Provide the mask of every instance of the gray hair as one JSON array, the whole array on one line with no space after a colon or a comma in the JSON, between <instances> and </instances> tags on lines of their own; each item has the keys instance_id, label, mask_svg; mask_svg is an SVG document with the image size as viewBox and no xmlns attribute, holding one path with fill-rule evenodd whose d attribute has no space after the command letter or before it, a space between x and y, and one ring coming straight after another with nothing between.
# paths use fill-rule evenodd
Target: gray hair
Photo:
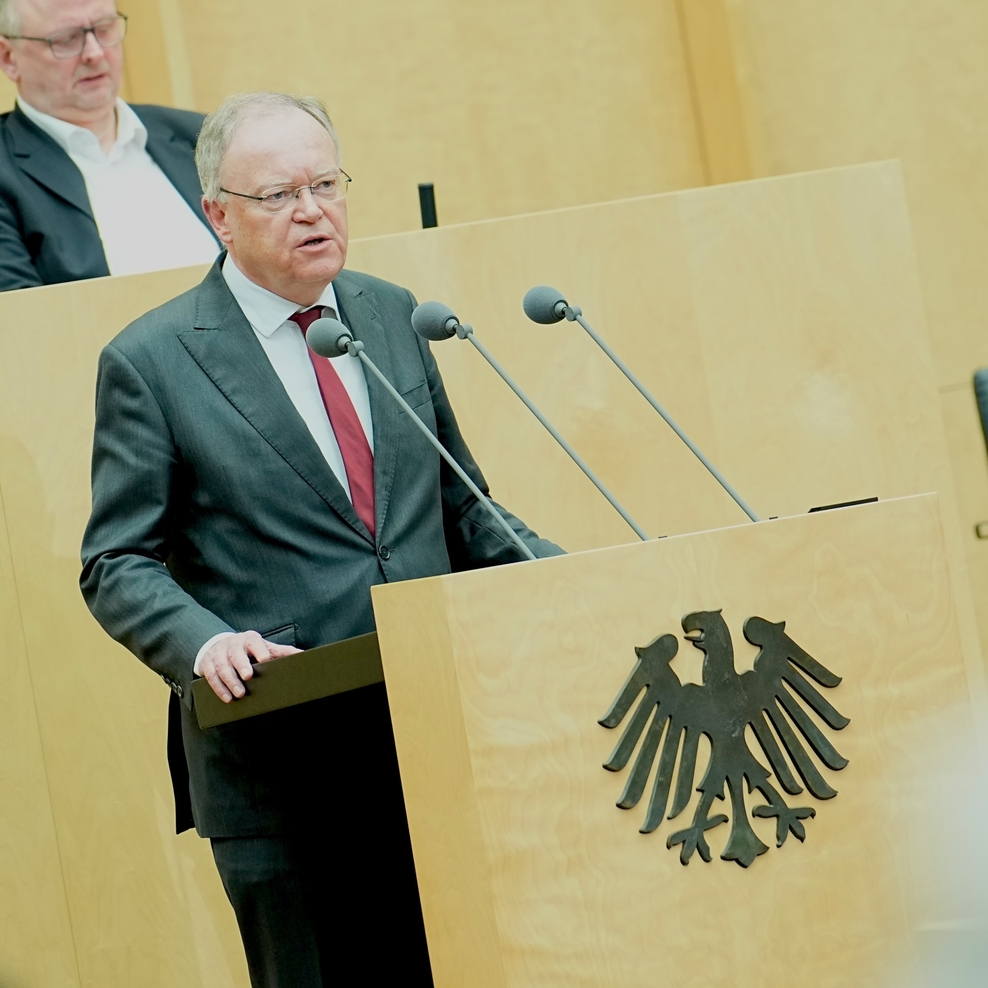
<instances>
[{"instance_id":1,"label":"gray hair","mask_svg":"<svg viewBox=\"0 0 988 988\"><path fill-rule=\"evenodd\" d=\"M235 94L225 99L218 108L206 116L198 136L195 153L196 164L203 194L209 200L217 199L221 191L220 171L223 159L238 126L245 120L256 116L280 114L289 109L297 109L309 114L329 133L337 154L338 162L342 164L341 144L324 103L316 97L261 91ZM0 0L0 4L9 4L13 0Z\"/></svg>"},{"instance_id":2,"label":"gray hair","mask_svg":"<svg viewBox=\"0 0 988 988\"><path fill-rule=\"evenodd\" d=\"M21 30L21 19L20 12L17 8L17 4L16 0L0 0L0 35L5 36L18 35Z\"/></svg>"}]
</instances>

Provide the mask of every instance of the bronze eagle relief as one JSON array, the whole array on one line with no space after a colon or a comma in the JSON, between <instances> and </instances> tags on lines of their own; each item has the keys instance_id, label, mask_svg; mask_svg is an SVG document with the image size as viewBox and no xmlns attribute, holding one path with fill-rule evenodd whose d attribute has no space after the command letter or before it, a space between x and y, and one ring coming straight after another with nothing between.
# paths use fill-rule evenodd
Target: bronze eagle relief
<instances>
[{"instance_id":1,"label":"bronze eagle relief","mask_svg":"<svg viewBox=\"0 0 988 988\"><path fill-rule=\"evenodd\" d=\"M747 641L759 648L752 670L737 674L730 631L719 610L688 613L681 621L685 637L704 654L701 685L681 682L669 664L679 650L677 638L669 633L636 650L637 663L600 724L612 730L622 722L638 698L642 697L604 768L614 772L623 770L642 741L617 807L630 810L642 798L657 752L660 758L641 831L649 834L659 827L668 806L677 754L681 756L668 819L675 819L691 802L700 735L706 735L710 744L709 763L696 790L701 794L690 826L669 835L666 847L681 845L680 861L686 866L696 850L707 863L712 855L704 833L728 821L726 814L709 815L714 799L725 800L725 786L731 801L731 830L722 858L746 867L768 850L749 824L742 787L746 781L749 794L758 790L768 803L752 808L753 817L775 818L777 846L781 847L791 832L800 842L806 838L803 821L816 815L812 806L790 806L770 781L773 774L784 792L794 796L804 792L796 775L814 797L825 801L837 794L821 774L802 741L830 769L841 770L848 764L804 709L804 703L832 730L842 730L849 723L809 680L832 690L842 681L798 645L785 633L785 621L774 623L757 616L748 617L742 630ZM771 769L771 773L751 754L745 734L749 725Z\"/></svg>"}]
</instances>

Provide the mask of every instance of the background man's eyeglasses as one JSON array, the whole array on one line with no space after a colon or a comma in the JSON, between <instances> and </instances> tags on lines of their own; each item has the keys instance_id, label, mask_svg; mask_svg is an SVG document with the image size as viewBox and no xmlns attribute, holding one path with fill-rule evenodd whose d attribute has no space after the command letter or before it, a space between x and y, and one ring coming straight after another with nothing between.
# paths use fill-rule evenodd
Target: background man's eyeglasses
<instances>
[{"instance_id":1,"label":"background man's eyeglasses","mask_svg":"<svg viewBox=\"0 0 988 988\"><path fill-rule=\"evenodd\" d=\"M315 200L325 202L335 201L346 197L348 186L352 180L342 169L336 174L327 175L312 184L293 188L276 189L262 196L244 194L221 188L221 192L258 202L266 211L277 212L296 203L303 190L308 190Z\"/></svg>"},{"instance_id":2,"label":"background man's eyeglasses","mask_svg":"<svg viewBox=\"0 0 988 988\"><path fill-rule=\"evenodd\" d=\"M53 56L59 59L68 59L80 55L85 48L87 34L92 33L99 45L103 48L112 47L120 44L126 35L127 17L123 14L119 14L114 17L103 20L89 27L79 27L60 32L49 37L40 37L4 35L8 40L27 40L49 44Z\"/></svg>"}]
</instances>

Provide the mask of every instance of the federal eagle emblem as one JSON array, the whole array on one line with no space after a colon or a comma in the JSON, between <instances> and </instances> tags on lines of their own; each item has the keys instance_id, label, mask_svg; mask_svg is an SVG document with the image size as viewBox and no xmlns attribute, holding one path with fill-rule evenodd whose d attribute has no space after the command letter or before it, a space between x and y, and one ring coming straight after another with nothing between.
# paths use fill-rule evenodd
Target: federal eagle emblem
<instances>
[{"instance_id":1,"label":"federal eagle emblem","mask_svg":"<svg viewBox=\"0 0 988 988\"><path fill-rule=\"evenodd\" d=\"M680 861L686 866L696 850L707 863L712 855L704 833L729 820L725 814L708 815L715 797L723 801L725 785L731 799L731 832L721 857L747 867L768 849L749 823L742 786L746 779L749 795L757 789L768 803L752 807L752 817L775 818L777 846L781 847L791 832L801 842L805 837L804 819L815 817L815 809L807 806L790 807L769 780L772 773L786 793L797 795L803 792L789 761L810 793L821 801L837 794L820 773L796 732L804 739L823 764L836 771L848 764L805 711L800 699L832 729L841 730L849 723L806 678L831 689L842 681L800 647L785 632L785 622L774 623L757 616L749 617L742 626L745 639L759 648L752 670L737 674L730 632L719 610L689 613L682 620L683 635L704 653L701 684L682 683L669 664L678 651L678 638L668 633L635 650L639 660L600 724L611 729L619 725L640 695L641 700L604 768L616 772L625 768L644 732L644 738L617 806L627 810L639 804L661 742L661 753L641 832L652 833L664 818L680 749L679 766L669 819L675 819L688 805L692 795L700 735L706 735L710 743L709 762L697 790L701 794L690 826L669 835L666 847L681 845ZM752 754L745 737L749 726L773 772L768 771Z\"/></svg>"}]
</instances>

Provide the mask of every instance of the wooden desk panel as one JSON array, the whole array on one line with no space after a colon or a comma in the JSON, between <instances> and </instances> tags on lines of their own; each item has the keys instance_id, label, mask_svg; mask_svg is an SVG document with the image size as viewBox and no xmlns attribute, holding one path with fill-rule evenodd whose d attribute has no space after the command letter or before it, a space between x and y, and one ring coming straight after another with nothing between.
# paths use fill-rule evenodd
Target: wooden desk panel
<instances>
[{"instance_id":1,"label":"wooden desk panel","mask_svg":"<svg viewBox=\"0 0 988 988\"><path fill-rule=\"evenodd\" d=\"M943 835L942 807L925 796L975 743L974 718L936 497L926 495L507 567L374 588L373 597L437 987L530 988L646 988L665 982L698 988L751 988L768 985L883 987L917 961L917 928L936 878ZM635 664L635 649L668 632L680 641L672 666L684 681L698 681L702 655L683 639L680 618L690 611L720 609L731 631L738 671L751 668L757 650L742 638L742 624L751 614L786 623L786 633L843 681L823 694L850 722L842 731L824 730L848 764L842 771L822 770L838 795L823 801L803 792L787 802L814 809L803 844L791 836L777 849L774 820L752 821L768 850L745 869L720 859L730 828L724 824L706 832L714 859L681 865L678 849L666 849L668 835L688 825L699 798L647 836L640 833L652 781L637 806L625 812L615 807L631 768L613 774L602 769L629 719L613 731L598 724ZM694 783L699 786L710 750L702 745ZM710 811L734 814L730 799ZM747 795L749 813L763 798Z\"/></svg>"},{"instance_id":2,"label":"wooden desk panel","mask_svg":"<svg viewBox=\"0 0 988 988\"><path fill-rule=\"evenodd\" d=\"M0 653L0 985L50 985L56 988L79 988L80 981L74 952L71 927L34 692L23 634L3 506L0 498L0 639L4 643Z\"/></svg>"}]
</instances>

